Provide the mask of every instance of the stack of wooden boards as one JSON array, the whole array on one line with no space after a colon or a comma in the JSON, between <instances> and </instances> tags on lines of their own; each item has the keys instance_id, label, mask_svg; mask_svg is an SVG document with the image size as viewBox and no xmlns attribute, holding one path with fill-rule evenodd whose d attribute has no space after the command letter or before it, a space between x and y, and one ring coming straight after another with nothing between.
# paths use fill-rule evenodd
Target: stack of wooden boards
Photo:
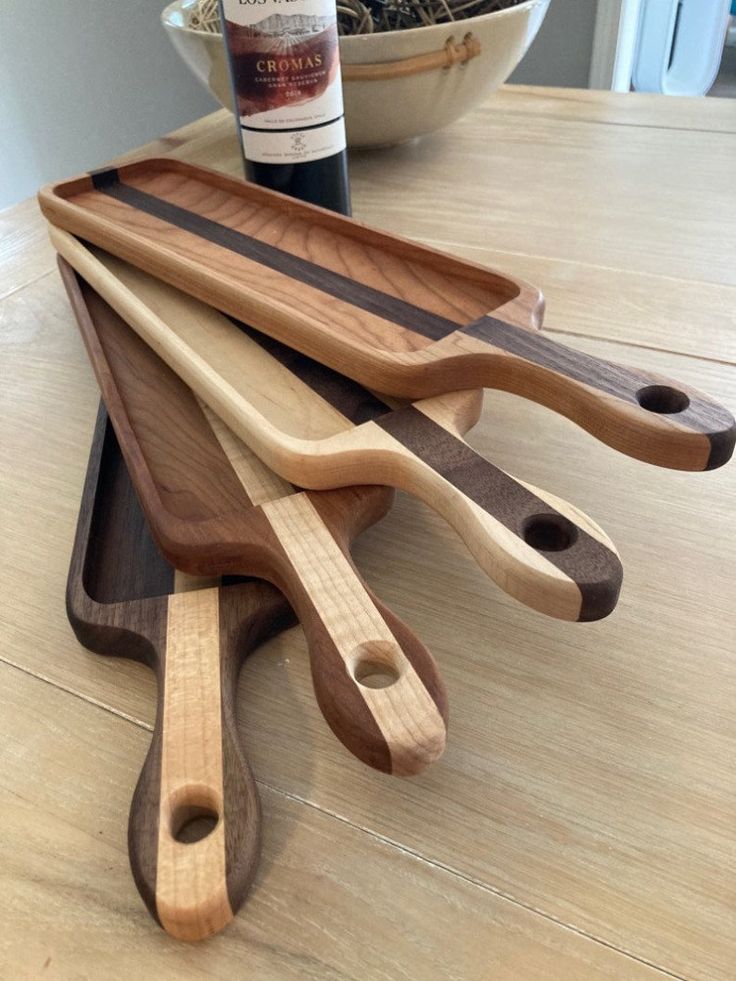
<instances>
[{"instance_id":1,"label":"stack of wooden boards","mask_svg":"<svg viewBox=\"0 0 736 981\"><path fill-rule=\"evenodd\" d=\"M680 469L704 470L725 464L734 450L735 420L717 401L668 379L601 361L558 345L538 332L543 310L542 294L527 284L375 231L341 217L221 175L168 160L149 160L46 188L40 194L65 283L115 431L101 412L93 446L69 582L68 610L79 639L95 651L144 659L159 675L159 708L154 739L131 806L129 842L135 880L151 912L171 934L190 939L209 935L226 924L243 901L257 862L260 818L254 782L236 738L232 695L244 652L292 622L288 602L305 629L317 701L332 730L353 754L374 767L394 774L415 774L441 754L446 738L447 700L440 674L426 647L370 591L349 556L351 539L388 511L393 486L417 495L452 524L482 569L505 591L539 612L569 620L597 620L615 607L623 573L614 547L602 529L571 505L514 478L474 452L462 439L482 409L481 387L503 388L560 412L615 448L644 461ZM267 580L278 588L226 578L246 575ZM130 486L120 451L148 522L149 532Z\"/></svg>"}]
</instances>

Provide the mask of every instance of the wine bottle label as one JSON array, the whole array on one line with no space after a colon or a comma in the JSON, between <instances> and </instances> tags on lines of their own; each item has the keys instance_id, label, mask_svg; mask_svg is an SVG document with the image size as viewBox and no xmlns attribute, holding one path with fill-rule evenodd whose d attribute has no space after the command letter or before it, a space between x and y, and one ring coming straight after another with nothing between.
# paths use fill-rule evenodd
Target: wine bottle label
<instances>
[{"instance_id":1,"label":"wine bottle label","mask_svg":"<svg viewBox=\"0 0 736 981\"><path fill-rule=\"evenodd\" d=\"M307 162L333 155L346 148L335 0L222 0L222 12L231 65L245 155L253 162L280 164Z\"/></svg>"}]
</instances>

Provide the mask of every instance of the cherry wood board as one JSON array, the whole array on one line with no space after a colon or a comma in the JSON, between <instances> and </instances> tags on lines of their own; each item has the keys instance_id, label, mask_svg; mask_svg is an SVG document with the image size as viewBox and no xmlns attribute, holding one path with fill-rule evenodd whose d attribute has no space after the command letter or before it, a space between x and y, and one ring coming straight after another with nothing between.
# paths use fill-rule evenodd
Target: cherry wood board
<instances>
[{"instance_id":1,"label":"cherry wood board","mask_svg":"<svg viewBox=\"0 0 736 981\"><path fill-rule=\"evenodd\" d=\"M585 356L532 329L541 325L544 304L540 291L524 282L403 240L257 186L176 161L153 158L45 187L38 197L48 220L82 237L374 389L405 397L424 397L477 386L500 388L528 398L568 417L600 439L635 458L676 469L703 470L719 467L730 459L736 439L736 423L730 412L710 397L664 377Z\"/></svg>"},{"instance_id":2,"label":"cherry wood board","mask_svg":"<svg viewBox=\"0 0 736 981\"><path fill-rule=\"evenodd\" d=\"M399 775L415 774L443 753L446 737L447 703L444 686L432 656L409 629L373 595L349 557L351 539L386 514L393 497L387 487L354 487L322 494L306 494L280 480L234 437L98 295L60 259L60 269L119 440L154 535L164 554L180 569L200 575L249 573L272 581L288 596L306 632L317 700L331 728L348 749L371 766Z\"/></svg>"},{"instance_id":3,"label":"cherry wood board","mask_svg":"<svg viewBox=\"0 0 736 981\"><path fill-rule=\"evenodd\" d=\"M262 582L215 584L183 583L156 548L134 491L113 430L102 402L93 438L67 586L67 613L78 640L93 652L141 661L157 673L158 707L153 736L131 805L128 832L129 854L134 880L151 914L170 935L195 941L214 934L233 919L249 890L260 856L261 816L257 787L237 734L234 698L240 668L249 651L295 621L291 610L280 592Z\"/></svg>"},{"instance_id":4,"label":"cherry wood board","mask_svg":"<svg viewBox=\"0 0 736 981\"><path fill-rule=\"evenodd\" d=\"M384 483L412 492L444 516L460 535L483 570L507 592L536 609L564 620L593 620L607 615L616 603L621 581L621 566L614 547L603 530L579 510L544 491L519 482L470 449L461 436L478 419L480 391L457 392L394 409L349 379L240 324L107 254L87 248L67 233L54 229L53 239L64 254L107 301L275 472L301 486L320 488L357 483Z\"/></svg>"}]
</instances>

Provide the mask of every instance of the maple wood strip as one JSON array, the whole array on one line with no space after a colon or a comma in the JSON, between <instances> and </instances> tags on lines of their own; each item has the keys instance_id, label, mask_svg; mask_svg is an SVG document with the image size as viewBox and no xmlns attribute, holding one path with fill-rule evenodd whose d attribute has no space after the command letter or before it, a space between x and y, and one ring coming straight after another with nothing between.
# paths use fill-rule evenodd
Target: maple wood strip
<instances>
[{"instance_id":1,"label":"maple wood strip","mask_svg":"<svg viewBox=\"0 0 736 981\"><path fill-rule=\"evenodd\" d=\"M325 529L325 524L307 495L298 495L287 508L284 501L275 501L265 505L263 510L306 591L317 615L328 631L344 664L344 672L358 679L360 692L380 730L390 754L390 772L400 776L416 773L442 754L445 744L446 706L439 709L376 607L364 599L364 589L353 573L351 564ZM334 692L329 688L321 694L320 701L345 697L341 691ZM329 588L320 583L319 569L331 569Z\"/></svg>"},{"instance_id":2,"label":"maple wood strip","mask_svg":"<svg viewBox=\"0 0 736 981\"><path fill-rule=\"evenodd\" d=\"M263 465L258 459L221 421L204 402L198 400L199 405L231 465L251 504L257 506L293 494L294 487Z\"/></svg>"},{"instance_id":3,"label":"maple wood strip","mask_svg":"<svg viewBox=\"0 0 736 981\"><path fill-rule=\"evenodd\" d=\"M162 926L171 934L182 939L207 936L222 929L234 916L227 894L221 721L220 672L219 590L215 588L170 595L168 599L165 654L166 677L163 689L161 752L161 813L159 821L156 890L156 908ZM193 842L178 840L181 828L198 817L215 820L215 827L201 839Z\"/></svg>"}]
</instances>

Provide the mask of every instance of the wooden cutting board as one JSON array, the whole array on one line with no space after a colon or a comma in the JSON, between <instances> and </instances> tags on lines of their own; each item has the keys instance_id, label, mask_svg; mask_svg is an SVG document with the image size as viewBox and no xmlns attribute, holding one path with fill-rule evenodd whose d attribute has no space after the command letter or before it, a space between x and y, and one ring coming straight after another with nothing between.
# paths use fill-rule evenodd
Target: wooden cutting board
<instances>
[{"instance_id":1,"label":"wooden cutting board","mask_svg":"<svg viewBox=\"0 0 736 981\"><path fill-rule=\"evenodd\" d=\"M713 469L725 463L733 453L736 425L732 415L715 400L687 386L638 369L616 365L565 347L533 329L542 321L543 301L539 291L519 280L362 226L351 220L209 170L166 159L150 159L49 186L39 193L41 208L50 221L119 256L179 288L370 387L402 397L418 398L479 386L499 388L522 395L563 414L611 446L638 459L683 470Z\"/></svg>"},{"instance_id":2,"label":"wooden cutting board","mask_svg":"<svg viewBox=\"0 0 736 981\"><path fill-rule=\"evenodd\" d=\"M400 775L415 774L443 753L446 739L447 700L444 686L432 657L408 628L373 595L350 558L350 542L364 529L384 516L393 498L386 487L353 487L322 494L300 492L267 469L206 407L201 407L191 391L84 281L60 259L62 275L125 458L156 542L175 567L200 575L245 573L272 581L287 596L300 619L308 642L314 687L321 710L336 735L355 756L378 769Z\"/></svg>"},{"instance_id":3,"label":"wooden cutting board","mask_svg":"<svg viewBox=\"0 0 736 981\"><path fill-rule=\"evenodd\" d=\"M473 451L461 437L476 422L482 402L478 390L448 394L391 411L387 404L351 381L273 341L228 320L209 307L101 251L91 250L66 233L55 230L54 239L65 255L123 317L275 472L297 484L317 489L363 483L389 484L416 494L448 520L468 546L481 568L509 594L545 614L572 620L591 620L607 615L616 603L622 575L619 558L606 534L579 510L547 493L516 480ZM176 553L177 566L188 560L185 554Z\"/></svg>"},{"instance_id":4,"label":"wooden cutting board","mask_svg":"<svg viewBox=\"0 0 736 981\"><path fill-rule=\"evenodd\" d=\"M255 582L195 589L162 558L152 539L102 404L95 429L67 585L67 612L79 642L97 653L141 660L157 673L158 705L152 741L134 794L129 819L129 855L135 882L152 916L173 936L193 941L215 933L231 920L243 902L256 869L260 852L260 805L255 781L238 739L234 701L238 672L247 653L296 620L282 595L268 583Z\"/></svg>"}]
</instances>

